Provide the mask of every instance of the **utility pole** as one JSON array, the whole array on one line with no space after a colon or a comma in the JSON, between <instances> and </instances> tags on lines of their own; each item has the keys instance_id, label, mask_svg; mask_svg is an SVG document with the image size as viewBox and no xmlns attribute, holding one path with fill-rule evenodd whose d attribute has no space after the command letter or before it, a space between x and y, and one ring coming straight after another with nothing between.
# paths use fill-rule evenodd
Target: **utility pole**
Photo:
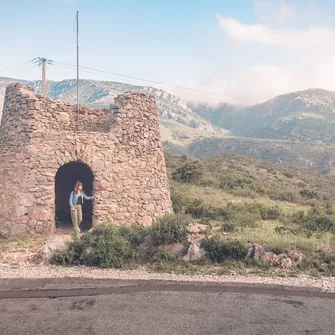
<instances>
[{"instance_id":1,"label":"utility pole","mask_svg":"<svg viewBox=\"0 0 335 335\"><path fill-rule=\"evenodd\" d=\"M46 61L47 61L44 57L42 60L42 96L45 97L46 97Z\"/></svg>"},{"instance_id":2,"label":"utility pole","mask_svg":"<svg viewBox=\"0 0 335 335\"><path fill-rule=\"evenodd\" d=\"M33 59L33 63L39 66L42 66L42 96L46 97L46 65L49 64L51 65L52 63L52 61L42 57L38 57Z\"/></svg>"}]
</instances>

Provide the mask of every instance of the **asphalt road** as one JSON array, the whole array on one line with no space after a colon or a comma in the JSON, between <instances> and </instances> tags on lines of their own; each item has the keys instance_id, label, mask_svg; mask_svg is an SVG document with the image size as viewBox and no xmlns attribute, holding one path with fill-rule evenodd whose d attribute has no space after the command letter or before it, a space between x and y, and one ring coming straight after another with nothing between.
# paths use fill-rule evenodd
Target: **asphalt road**
<instances>
[{"instance_id":1,"label":"asphalt road","mask_svg":"<svg viewBox=\"0 0 335 335\"><path fill-rule=\"evenodd\" d=\"M50 283L29 283L23 288L24 281L20 281L21 288L12 280L13 289L10 289L10 283L0 282L0 334L45 334L125 334L129 335L136 334L185 334L200 335L209 334L255 334L259 335L280 334L291 335L296 334L335 335L335 294L318 292L320 291L284 289L270 287L202 284L142 282L101 282L95 288L92 284L80 289L74 282L66 288L65 278L55 286Z\"/></svg>"}]
</instances>

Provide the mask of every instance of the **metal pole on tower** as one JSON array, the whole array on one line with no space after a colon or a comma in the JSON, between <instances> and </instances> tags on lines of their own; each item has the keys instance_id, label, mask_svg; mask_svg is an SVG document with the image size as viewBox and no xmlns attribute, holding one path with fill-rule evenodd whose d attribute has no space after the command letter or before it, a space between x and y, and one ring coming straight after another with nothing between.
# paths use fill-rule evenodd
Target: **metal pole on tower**
<instances>
[{"instance_id":1,"label":"metal pole on tower","mask_svg":"<svg viewBox=\"0 0 335 335\"><path fill-rule=\"evenodd\" d=\"M77 11L76 21L77 29L76 28L77 34L77 130L79 130L79 11Z\"/></svg>"}]
</instances>

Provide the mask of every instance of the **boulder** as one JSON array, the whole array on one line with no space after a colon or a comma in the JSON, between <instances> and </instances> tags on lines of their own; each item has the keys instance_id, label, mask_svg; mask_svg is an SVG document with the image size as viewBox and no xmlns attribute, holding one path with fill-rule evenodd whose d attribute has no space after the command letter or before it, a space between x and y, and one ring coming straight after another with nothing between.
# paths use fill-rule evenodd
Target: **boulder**
<instances>
[{"instance_id":1,"label":"boulder","mask_svg":"<svg viewBox=\"0 0 335 335\"><path fill-rule=\"evenodd\" d=\"M69 246L66 242L63 237L59 236L54 236L54 237L46 242L37 252L34 256L34 261L39 264L45 264L50 262L52 255L56 252L62 252L60 253L66 252Z\"/></svg>"},{"instance_id":2,"label":"boulder","mask_svg":"<svg viewBox=\"0 0 335 335\"><path fill-rule=\"evenodd\" d=\"M167 250L176 257L180 257L181 258L185 253L187 249L187 247L185 247L185 245L179 242L175 243L167 244L160 246L163 248Z\"/></svg>"},{"instance_id":3,"label":"boulder","mask_svg":"<svg viewBox=\"0 0 335 335\"><path fill-rule=\"evenodd\" d=\"M205 256L206 252L202 249L201 250L200 244L201 244L200 240L191 240L190 244L188 245L187 250L183 257L181 258L185 261L196 261L200 259Z\"/></svg>"}]
</instances>

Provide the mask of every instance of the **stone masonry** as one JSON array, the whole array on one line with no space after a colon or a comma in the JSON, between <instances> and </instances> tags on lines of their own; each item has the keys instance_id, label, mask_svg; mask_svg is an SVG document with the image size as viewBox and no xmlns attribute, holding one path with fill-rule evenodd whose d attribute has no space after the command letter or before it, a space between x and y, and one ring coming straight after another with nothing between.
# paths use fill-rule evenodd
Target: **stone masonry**
<instances>
[{"instance_id":1,"label":"stone masonry","mask_svg":"<svg viewBox=\"0 0 335 335\"><path fill-rule=\"evenodd\" d=\"M52 233L55 228L55 177L59 168L70 162L82 162L91 169L94 178L93 189L97 195L93 207L94 224L100 223L153 225L162 214L172 211L169 187L165 166L165 161L161 143L155 99L152 95L136 92L126 92L115 99L116 111L81 108L79 115L79 128L76 109L71 105L35 95L31 89L17 83L7 86L0 132L0 225L8 225L11 234L22 233Z\"/></svg>"}]
</instances>

